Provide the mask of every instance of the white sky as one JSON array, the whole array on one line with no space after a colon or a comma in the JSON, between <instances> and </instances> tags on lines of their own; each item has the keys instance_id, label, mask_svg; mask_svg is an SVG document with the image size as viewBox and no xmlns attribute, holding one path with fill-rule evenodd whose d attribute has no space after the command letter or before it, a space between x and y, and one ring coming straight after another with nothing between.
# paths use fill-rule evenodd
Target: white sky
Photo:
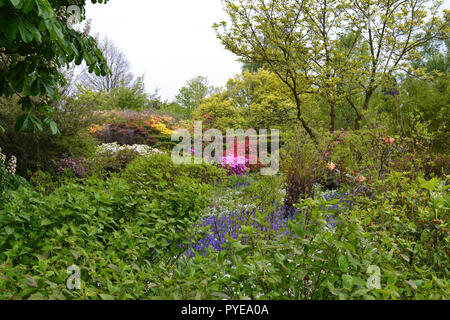
<instances>
[{"instance_id":1,"label":"white sky","mask_svg":"<svg viewBox=\"0 0 450 320\"><path fill-rule=\"evenodd\" d=\"M213 23L227 19L220 0L111 0L106 4L92 4L87 0L86 14L88 19L92 19L92 34L107 35L126 55L132 66L133 73L138 76L145 73L145 80L148 91L152 93L157 86L160 90L160 94L163 99L172 100L186 81L200 75L208 77L211 85L218 86L224 86L227 80L237 73L241 73L241 64L236 61L237 57L224 49L212 28Z\"/></svg>"},{"instance_id":2,"label":"white sky","mask_svg":"<svg viewBox=\"0 0 450 320\"><path fill-rule=\"evenodd\" d=\"M148 92L153 92L156 87L160 89L160 94L164 100L172 100L186 81L200 75L207 76L211 84L215 86L224 86L227 80L236 74L241 72L241 64L236 61L237 57L224 49L212 28L213 23L228 19L223 10L221 0L111 0L106 4L92 4L87 0L86 14L88 19L92 19L92 34L98 33L108 36L127 56L132 66L132 70L135 75L139 76L145 73L145 80ZM450 9L450 0L445 0L444 8Z\"/></svg>"}]
</instances>

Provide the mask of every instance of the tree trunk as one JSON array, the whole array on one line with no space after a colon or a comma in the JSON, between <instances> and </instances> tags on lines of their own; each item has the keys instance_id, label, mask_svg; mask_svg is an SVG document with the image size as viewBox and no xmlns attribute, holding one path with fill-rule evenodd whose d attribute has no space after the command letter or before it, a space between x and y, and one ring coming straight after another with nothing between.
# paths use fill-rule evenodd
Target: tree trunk
<instances>
[{"instance_id":1,"label":"tree trunk","mask_svg":"<svg viewBox=\"0 0 450 320\"><path fill-rule=\"evenodd\" d=\"M297 110L297 118L301 123L303 127L306 131L310 137L316 145L318 144L316 138L316 137L312 130L307 123L303 117L301 111L301 102L299 97L297 96L299 95L295 95L295 98Z\"/></svg>"},{"instance_id":2,"label":"tree trunk","mask_svg":"<svg viewBox=\"0 0 450 320\"><path fill-rule=\"evenodd\" d=\"M366 92L365 99L363 107L364 112L365 111L369 109L369 106L371 98L374 92L374 89L372 88L368 88Z\"/></svg>"},{"instance_id":3,"label":"tree trunk","mask_svg":"<svg viewBox=\"0 0 450 320\"><path fill-rule=\"evenodd\" d=\"M336 120L335 107L335 103L333 102L331 102L331 106L330 123L330 132L334 132L336 129Z\"/></svg>"},{"instance_id":4,"label":"tree trunk","mask_svg":"<svg viewBox=\"0 0 450 320\"><path fill-rule=\"evenodd\" d=\"M354 130L360 130L361 126L362 116L360 113L357 113L357 117L354 124Z\"/></svg>"}]
</instances>

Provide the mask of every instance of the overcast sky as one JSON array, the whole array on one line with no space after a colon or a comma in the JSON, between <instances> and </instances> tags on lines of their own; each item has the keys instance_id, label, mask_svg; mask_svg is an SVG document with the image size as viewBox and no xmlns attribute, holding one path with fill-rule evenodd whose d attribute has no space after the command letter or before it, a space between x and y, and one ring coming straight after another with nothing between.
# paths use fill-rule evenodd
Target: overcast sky
<instances>
[{"instance_id":1,"label":"overcast sky","mask_svg":"<svg viewBox=\"0 0 450 320\"><path fill-rule=\"evenodd\" d=\"M215 86L224 86L229 78L241 71L241 64L236 61L237 57L224 49L212 28L213 23L227 19L220 0L110 0L106 5L100 4L93 5L87 0L86 14L88 19L92 19L92 34L98 33L108 36L127 56L132 66L132 71L137 75L145 74L145 79L148 91L152 92L157 86L163 99L172 100L179 90L188 80L200 75L207 76L211 84Z\"/></svg>"},{"instance_id":2,"label":"overcast sky","mask_svg":"<svg viewBox=\"0 0 450 320\"><path fill-rule=\"evenodd\" d=\"M221 0L110 0L106 5L102 4L93 5L87 0L86 14L88 19L92 19L92 34L98 33L108 36L127 56L132 66L132 71L137 75L145 74L145 79L148 91L152 92L157 86L163 99L172 100L179 90L187 81L199 75L207 76L211 84L215 86L224 86L229 78L241 71L241 64L236 61L237 57L225 50L212 29L213 23L228 19L223 10ZM444 8L450 8L450 0L445 0Z\"/></svg>"}]
</instances>

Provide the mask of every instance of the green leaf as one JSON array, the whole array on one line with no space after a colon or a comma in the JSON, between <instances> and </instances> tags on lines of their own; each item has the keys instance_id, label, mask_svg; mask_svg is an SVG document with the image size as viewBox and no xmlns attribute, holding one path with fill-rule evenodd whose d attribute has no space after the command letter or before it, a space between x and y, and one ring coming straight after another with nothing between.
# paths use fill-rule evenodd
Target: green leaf
<instances>
[{"instance_id":1,"label":"green leaf","mask_svg":"<svg viewBox=\"0 0 450 320\"><path fill-rule=\"evenodd\" d=\"M42 219L40 224L41 226L45 226L49 225L53 223L53 221L47 218L43 218L45 219Z\"/></svg>"},{"instance_id":2,"label":"green leaf","mask_svg":"<svg viewBox=\"0 0 450 320\"><path fill-rule=\"evenodd\" d=\"M38 11L39 16L40 16L45 19L50 19L52 18L52 14L54 14L52 8L47 0L35 0L35 4L37 5Z\"/></svg>"},{"instance_id":3,"label":"green leaf","mask_svg":"<svg viewBox=\"0 0 450 320\"><path fill-rule=\"evenodd\" d=\"M38 287L38 283L36 281L33 277L29 275L25 275L25 277L28 281L27 280L26 285L30 286L31 287L37 288Z\"/></svg>"},{"instance_id":4,"label":"green leaf","mask_svg":"<svg viewBox=\"0 0 450 320\"><path fill-rule=\"evenodd\" d=\"M411 280L407 280L406 283L410 285L412 289L417 290L418 288L416 284L417 283L415 283Z\"/></svg>"},{"instance_id":5,"label":"green leaf","mask_svg":"<svg viewBox=\"0 0 450 320\"><path fill-rule=\"evenodd\" d=\"M18 25L18 29L21 35L22 39L25 43L29 43L30 42L34 39L39 42L41 41L41 36L39 31L34 24L30 23L28 20L20 19Z\"/></svg>"},{"instance_id":6,"label":"green leaf","mask_svg":"<svg viewBox=\"0 0 450 320\"><path fill-rule=\"evenodd\" d=\"M348 275L343 275L342 278L343 283L343 287L346 289L351 290L353 286L353 280L352 276Z\"/></svg>"},{"instance_id":7,"label":"green leaf","mask_svg":"<svg viewBox=\"0 0 450 320\"><path fill-rule=\"evenodd\" d=\"M100 293L99 296L104 300L114 300L116 299L112 296L107 294L104 294Z\"/></svg>"},{"instance_id":8,"label":"green leaf","mask_svg":"<svg viewBox=\"0 0 450 320\"><path fill-rule=\"evenodd\" d=\"M17 9L21 9L23 4L23 0L10 0L10 1L15 8Z\"/></svg>"},{"instance_id":9,"label":"green leaf","mask_svg":"<svg viewBox=\"0 0 450 320\"><path fill-rule=\"evenodd\" d=\"M42 293L38 292L37 292L33 294L27 299L30 300L44 300L45 298L45 297Z\"/></svg>"},{"instance_id":10,"label":"green leaf","mask_svg":"<svg viewBox=\"0 0 450 320\"><path fill-rule=\"evenodd\" d=\"M213 296L218 297L224 299L231 300L231 298L227 295L223 293L218 292L214 292L210 294Z\"/></svg>"},{"instance_id":11,"label":"green leaf","mask_svg":"<svg viewBox=\"0 0 450 320\"><path fill-rule=\"evenodd\" d=\"M223 265L224 259L226 253L225 251L221 251L218 255L217 257L217 261L219 265Z\"/></svg>"},{"instance_id":12,"label":"green leaf","mask_svg":"<svg viewBox=\"0 0 450 320\"><path fill-rule=\"evenodd\" d=\"M35 127L40 131L42 132L43 130L42 124L40 120L36 117L32 115L30 115L30 118L34 126Z\"/></svg>"},{"instance_id":13,"label":"green leaf","mask_svg":"<svg viewBox=\"0 0 450 320\"><path fill-rule=\"evenodd\" d=\"M16 131L20 131L22 130L26 132L30 132L31 129L31 132L33 128L31 120L29 116L29 114L23 114L17 118L15 126Z\"/></svg>"},{"instance_id":14,"label":"green leaf","mask_svg":"<svg viewBox=\"0 0 450 320\"><path fill-rule=\"evenodd\" d=\"M30 97L28 96L21 98L18 103L22 105L22 110L27 112L31 111L34 107L34 103Z\"/></svg>"},{"instance_id":15,"label":"green leaf","mask_svg":"<svg viewBox=\"0 0 450 320\"><path fill-rule=\"evenodd\" d=\"M10 227L6 227L5 229L5 233L8 235L12 235L14 232L15 231L14 228Z\"/></svg>"},{"instance_id":16,"label":"green leaf","mask_svg":"<svg viewBox=\"0 0 450 320\"><path fill-rule=\"evenodd\" d=\"M27 14L33 9L35 2L34 4L34 0L24 0L23 6L22 7L22 11L26 14Z\"/></svg>"},{"instance_id":17,"label":"green leaf","mask_svg":"<svg viewBox=\"0 0 450 320\"><path fill-rule=\"evenodd\" d=\"M8 24L7 25L7 29L5 30L4 31L7 37L8 42L11 43L14 41L17 36L18 30L19 19L17 17L13 19L12 19L10 23Z\"/></svg>"},{"instance_id":18,"label":"green leaf","mask_svg":"<svg viewBox=\"0 0 450 320\"><path fill-rule=\"evenodd\" d=\"M113 270L119 273L121 273L121 272L120 268L113 264L108 264L108 267Z\"/></svg>"},{"instance_id":19,"label":"green leaf","mask_svg":"<svg viewBox=\"0 0 450 320\"><path fill-rule=\"evenodd\" d=\"M349 263L347 258L343 255L341 255L338 259L338 261L339 267L342 272L346 272L348 271Z\"/></svg>"}]
</instances>

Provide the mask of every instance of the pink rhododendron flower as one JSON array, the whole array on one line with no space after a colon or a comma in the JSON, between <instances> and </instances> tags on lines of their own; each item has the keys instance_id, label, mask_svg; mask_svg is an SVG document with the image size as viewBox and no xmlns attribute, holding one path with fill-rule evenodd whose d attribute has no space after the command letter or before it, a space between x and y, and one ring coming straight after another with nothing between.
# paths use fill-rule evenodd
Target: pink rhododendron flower
<instances>
[{"instance_id":1,"label":"pink rhododendron flower","mask_svg":"<svg viewBox=\"0 0 450 320\"><path fill-rule=\"evenodd\" d=\"M227 169L229 175L234 174L241 176L247 172L247 166L246 166L249 160L244 157L236 157L233 155L223 156L222 168Z\"/></svg>"}]
</instances>

